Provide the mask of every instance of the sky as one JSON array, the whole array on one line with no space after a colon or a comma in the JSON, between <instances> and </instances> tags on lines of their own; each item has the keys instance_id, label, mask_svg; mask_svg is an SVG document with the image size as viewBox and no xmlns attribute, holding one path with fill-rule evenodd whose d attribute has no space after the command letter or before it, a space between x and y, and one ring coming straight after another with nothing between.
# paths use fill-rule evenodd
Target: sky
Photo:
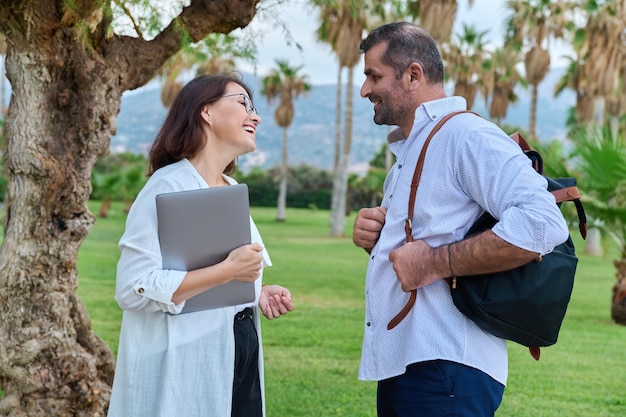
<instances>
[{"instance_id":1,"label":"sky","mask_svg":"<svg viewBox=\"0 0 626 417\"><path fill-rule=\"evenodd\" d=\"M314 85L335 84L337 79L337 62L328 45L318 42L315 33L318 25L316 12L302 0L288 0L276 6L280 17L294 40L302 46L302 51L286 43L283 31L276 29L276 23L258 14L250 25L253 30L261 35L256 40L258 47L258 60L256 73L262 77L275 65L275 59L287 60L292 66L303 66L301 73L307 75L310 83ZM499 45L502 41L505 30L504 21L507 15L505 0L474 0L472 6L468 6L468 0L458 0L459 6L455 22L454 33L459 32L463 23L473 26L478 32L489 31L484 38ZM364 80L362 63L355 70L355 84L360 85ZM554 57L567 53L567 47L557 43L552 49ZM244 64L241 69L252 72L252 67ZM558 59L554 58L553 67L559 64ZM269 3L273 0L265 0Z\"/></svg>"}]
</instances>

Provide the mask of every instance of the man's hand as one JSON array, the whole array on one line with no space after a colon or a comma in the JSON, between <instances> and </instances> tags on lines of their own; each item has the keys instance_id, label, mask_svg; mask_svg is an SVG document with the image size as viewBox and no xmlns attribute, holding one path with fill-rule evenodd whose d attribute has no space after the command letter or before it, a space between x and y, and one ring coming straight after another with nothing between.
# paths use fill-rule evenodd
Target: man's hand
<instances>
[{"instance_id":1,"label":"man's hand","mask_svg":"<svg viewBox=\"0 0 626 417\"><path fill-rule=\"evenodd\" d=\"M445 251L445 247L433 249L424 240L417 240L406 244L390 252L389 256L389 260L392 264L403 291L408 292L414 289L423 287L442 277L448 276L447 271L447 254Z\"/></svg>"},{"instance_id":2,"label":"man's hand","mask_svg":"<svg viewBox=\"0 0 626 417\"><path fill-rule=\"evenodd\" d=\"M366 208L360 209L354 224L353 235L353 241L355 245L364 249L369 253L376 243L380 235L382 228L385 223L386 208L380 207L375 207L373 208Z\"/></svg>"},{"instance_id":3,"label":"man's hand","mask_svg":"<svg viewBox=\"0 0 626 417\"><path fill-rule=\"evenodd\" d=\"M422 240L407 243L389 253L389 259L400 283L403 291L407 292L427 285L440 278L450 277L454 274L461 277L496 272L511 269L537 259L539 254L515 246L505 241L496 235L490 229L478 235L449 245L433 248Z\"/></svg>"}]
</instances>

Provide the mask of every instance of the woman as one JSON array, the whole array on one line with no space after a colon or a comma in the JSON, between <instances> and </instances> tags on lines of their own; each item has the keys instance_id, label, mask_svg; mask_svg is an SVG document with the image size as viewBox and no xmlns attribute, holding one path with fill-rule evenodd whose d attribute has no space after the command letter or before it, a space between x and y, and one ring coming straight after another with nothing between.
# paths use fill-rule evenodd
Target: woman
<instances>
[{"instance_id":1,"label":"woman","mask_svg":"<svg viewBox=\"0 0 626 417\"><path fill-rule=\"evenodd\" d=\"M197 77L186 85L176 97L150 151L150 178L138 196L128 216L125 232L119 243L121 254L117 269L116 300L124 311L111 400L108 417L234 416L259 417L265 414L259 309L269 320L293 310L290 292L279 285L261 285L263 268L271 263L255 224L250 219L252 243L233 250L224 261L212 266L192 271L163 270L158 238L155 196L161 193L231 185L236 181L229 176L234 170L236 157L255 150L255 131L261 120L253 106L250 89L238 78L228 75ZM255 282L256 301L249 304L207 310L179 315L187 299L215 286L232 280Z\"/></svg>"}]
</instances>

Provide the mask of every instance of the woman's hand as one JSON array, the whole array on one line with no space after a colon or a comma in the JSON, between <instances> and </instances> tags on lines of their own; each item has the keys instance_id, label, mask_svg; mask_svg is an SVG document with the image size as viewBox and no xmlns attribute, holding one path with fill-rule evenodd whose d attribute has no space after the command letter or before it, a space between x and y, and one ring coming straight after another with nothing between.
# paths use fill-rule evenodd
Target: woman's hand
<instances>
[{"instance_id":1,"label":"woman's hand","mask_svg":"<svg viewBox=\"0 0 626 417\"><path fill-rule=\"evenodd\" d=\"M236 280L247 282L253 282L258 279L262 268L262 253L263 247L257 243L242 246L231 251L225 260L217 264L207 267L187 272L183 280L172 296L172 302L178 304L213 287Z\"/></svg>"},{"instance_id":2,"label":"woman's hand","mask_svg":"<svg viewBox=\"0 0 626 417\"><path fill-rule=\"evenodd\" d=\"M284 287L277 285L263 285L259 301L259 308L265 317L270 320L281 316L288 313L289 311L293 311L294 307L292 302L291 293Z\"/></svg>"},{"instance_id":3,"label":"woman's hand","mask_svg":"<svg viewBox=\"0 0 626 417\"><path fill-rule=\"evenodd\" d=\"M249 282L255 281L259 276L262 266L262 253L263 247L257 243L252 243L254 244L245 245L231 251L224 262L230 266L232 272L232 276L234 280Z\"/></svg>"}]
</instances>

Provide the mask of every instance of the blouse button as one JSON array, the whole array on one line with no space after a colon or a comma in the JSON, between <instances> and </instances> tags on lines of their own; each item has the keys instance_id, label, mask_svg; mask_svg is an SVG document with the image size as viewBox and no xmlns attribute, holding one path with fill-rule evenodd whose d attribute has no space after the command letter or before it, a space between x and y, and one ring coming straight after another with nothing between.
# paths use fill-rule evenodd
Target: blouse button
<instances>
[{"instance_id":1,"label":"blouse button","mask_svg":"<svg viewBox=\"0 0 626 417\"><path fill-rule=\"evenodd\" d=\"M144 292L144 288L139 288L138 291L139 294L143 294Z\"/></svg>"}]
</instances>

